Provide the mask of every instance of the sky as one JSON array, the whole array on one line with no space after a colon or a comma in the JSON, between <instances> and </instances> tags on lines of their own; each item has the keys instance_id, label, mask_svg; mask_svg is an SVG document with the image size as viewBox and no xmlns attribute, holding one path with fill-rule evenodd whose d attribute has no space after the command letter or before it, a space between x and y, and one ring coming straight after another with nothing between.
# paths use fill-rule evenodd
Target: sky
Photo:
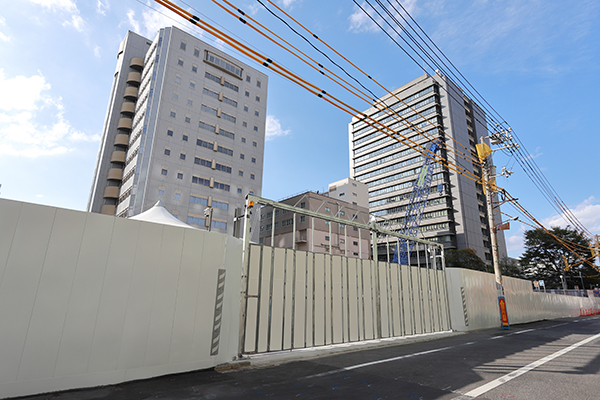
<instances>
[{"instance_id":1,"label":"sky","mask_svg":"<svg viewBox=\"0 0 600 400\"><path fill-rule=\"evenodd\" d=\"M79 210L86 209L119 46L128 29L152 39L160 27L175 25L247 62L254 63L205 32L186 23L156 3L146 0L24 0L1 3L0 17L0 197ZM597 78L600 74L600 2L593 0L570 2L551 0L409 0L401 3L467 79L512 128L563 201L592 233L600 234L599 148ZM352 117L261 66L269 76L268 110L262 197L277 200L308 190L326 190L328 184L349 176L348 124ZM423 66L415 63L350 0L276 0L284 10L391 91L423 74ZM364 111L369 105L351 97L311 69L253 31L209 1L188 0L177 4L242 40L304 78ZM498 184L509 192L545 226L566 226L566 222L547 202L515 160L498 153L493 160L498 167L506 166L515 171L511 178L499 178ZM258 0L231 0L238 7L327 66L335 68L263 8ZM523 250L523 232L530 228L514 221L506 234L509 256L518 257ZM370 85L379 97L386 92ZM357 70L347 70L358 78ZM502 209L510 215L511 207Z\"/></svg>"}]
</instances>

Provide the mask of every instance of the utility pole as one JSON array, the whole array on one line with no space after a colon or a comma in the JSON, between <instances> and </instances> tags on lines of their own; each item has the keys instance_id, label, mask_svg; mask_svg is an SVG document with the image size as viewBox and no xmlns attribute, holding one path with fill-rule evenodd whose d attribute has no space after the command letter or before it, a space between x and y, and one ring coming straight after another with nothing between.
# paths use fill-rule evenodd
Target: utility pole
<instances>
[{"instance_id":1,"label":"utility pole","mask_svg":"<svg viewBox=\"0 0 600 400\"><path fill-rule=\"evenodd\" d=\"M502 325L502 328L510 328L507 315L499 257L499 253L496 226L494 219L494 201L493 197L497 190L495 182L495 177L504 175L508 176L513 173L503 168L501 175L495 175L492 158L492 153L495 151L510 148L517 148L518 144L512 142L512 135L509 135L510 131L510 127L509 130L502 130L487 137L480 137L480 143L476 145L477 151L482 167L483 183L483 187L486 199L486 205L488 217L489 231L490 241L492 249L492 262L493 264ZM489 138L492 145L505 144L502 147L493 149L484 141Z\"/></svg>"}]
</instances>

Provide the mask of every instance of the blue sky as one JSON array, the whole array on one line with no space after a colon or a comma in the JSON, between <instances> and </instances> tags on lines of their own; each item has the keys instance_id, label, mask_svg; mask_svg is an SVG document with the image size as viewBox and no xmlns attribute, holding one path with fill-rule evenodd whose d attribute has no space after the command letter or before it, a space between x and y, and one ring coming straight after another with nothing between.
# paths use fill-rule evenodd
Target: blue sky
<instances>
[{"instance_id":1,"label":"blue sky","mask_svg":"<svg viewBox=\"0 0 600 400\"><path fill-rule=\"evenodd\" d=\"M599 149L597 83L600 70L600 3L594 0L562 1L409 0L402 3L463 74L512 127L562 199L591 232L600 233ZM153 2L145 0L23 0L3 3L0 15L0 197L81 210L86 207L119 44L128 29L152 38L159 27L176 24L217 47L223 44L196 28L190 28ZM276 200L308 189L324 190L330 182L349 176L347 125L351 117L267 70L269 76L268 121L263 196ZM391 90L424 73L349 0L278 0L280 5L306 26ZM321 77L226 14L211 2L187 0L187 4L203 11L192 12L209 19L302 76L363 110L367 105L349 97ZM523 204L534 216L548 225L566 225L514 161L499 154L494 163L513 167L515 174L498 182ZM238 0L233 3L322 62L326 61L297 39L254 0ZM514 222L506 237L510 255L517 256L521 253L523 226Z\"/></svg>"}]
</instances>

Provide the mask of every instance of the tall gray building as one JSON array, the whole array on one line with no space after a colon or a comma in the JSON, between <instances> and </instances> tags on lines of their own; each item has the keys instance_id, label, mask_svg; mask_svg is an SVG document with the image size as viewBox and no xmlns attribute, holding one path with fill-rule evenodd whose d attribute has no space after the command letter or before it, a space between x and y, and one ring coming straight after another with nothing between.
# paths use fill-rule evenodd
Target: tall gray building
<instances>
[{"instance_id":1,"label":"tall gray building","mask_svg":"<svg viewBox=\"0 0 600 400\"><path fill-rule=\"evenodd\" d=\"M160 200L171 213L182 221L201 226L205 225L204 208L213 207L213 229L231 233L235 207L242 207L246 193L261 195L262 183L268 76L175 27L160 29L153 41L129 31L118 50L116 69L87 211L126 217L141 213Z\"/></svg>"},{"instance_id":2,"label":"tall gray building","mask_svg":"<svg viewBox=\"0 0 600 400\"><path fill-rule=\"evenodd\" d=\"M480 107L463 94L462 90L446 77L438 73L433 76L423 75L381 98L396 114L373 107L363 112L424 147L428 148L431 141L437 139L446 144L438 154L451 163L457 164L479 177L482 173L481 168L467 156L477 157L475 145L481 136L487 136L486 115ZM404 217L414 182L417 178L425 158L408 146L391 138L367 124L362 116L357 116L349 123L350 177L369 185L369 211L380 220L385 220L388 229L399 231L404 227ZM448 248L471 249L484 261L491 262L492 258L490 238L490 230L482 185L439 164L435 164L431 188L419 229L419 237L442 243ZM503 232L498 232L500 258L507 256ZM466 159L452 150L460 151L467 154ZM501 222L500 213L495 213L496 222ZM426 131L426 138L415 130Z\"/></svg>"}]
</instances>

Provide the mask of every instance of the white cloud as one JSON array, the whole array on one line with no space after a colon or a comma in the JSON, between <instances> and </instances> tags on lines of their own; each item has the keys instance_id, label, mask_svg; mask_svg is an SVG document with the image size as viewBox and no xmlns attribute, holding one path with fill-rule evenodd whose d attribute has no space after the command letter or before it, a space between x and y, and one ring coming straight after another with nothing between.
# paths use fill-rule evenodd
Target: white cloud
<instances>
[{"instance_id":1,"label":"white cloud","mask_svg":"<svg viewBox=\"0 0 600 400\"><path fill-rule=\"evenodd\" d=\"M0 154L33 158L46 155L57 155L64 154L74 149L73 144L84 141L99 141L99 135L88 135L72 127L65 117L65 110L60 97L56 98L44 93L52 88L41 73L30 77L18 76L9 80L5 76L4 71L0 68ZM50 121L45 123L39 121Z\"/></svg>"},{"instance_id":2,"label":"white cloud","mask_svg":"<svg viewBox=\"0 0 600 400\"><path fill-rule=\"evenodd\" d=\"M281 0L277 2L284 7L288 8L294 3L298 1L299 0Z\"/></svg>"},{"instance_id":3,"label":"white cloud","mask_svg":"<svg viewBox=\"0 0 600 400\"><path fill-rule=\"evenodd\" d=\"M157 12L153 10L149 10L142 12L141 18L136 18L135 10L129 10L127 13L128 22L132 27L134 32L138 33L143 36L150 38L154 38L160 28L172 26L176 26L186 31L190 31L189 26L181 23L179 17L175 18L173 14L170 11L164 10L167 14L162 12Z\"/></svg>"},{"instance_id":4,"label":"white cloud","mask_svg":"<svg viewBox=\"0 0 600 400\"><path fill-rule=\"evenodd\" d=\"M97 0L96 8L96 12L101 15L105 16L107 11L110 9L110 4L108 0L103 1L101 0Z\"/></svg>"},{"instance_id":5,"label":"white cloud","mask_svg":"<svg viewBox=\"0 0 600 400\"><path fill-rule=\"evenodd\" d=\"M277 137L287 136L287 135L291 134L291 130L284 130L281 125L280 121L272 115L267 115L266 120L266 140L271 140Z\"/></svg>"},{"instance_id":6,"label":"white cloud","mask_svg":"<svg viewBox=\"0 0 600 400\"><path fill-rule=\"evenodd\" d=\"M376 32L380 31L380 26L384 29L388 30L391 35L397 36L397 33L392 30L384 21L378 13L373 10L370 5L365 2L361 4L362 9L355 5L354 8L354 12L349 16L350 25L349 30L356 32ZM398 21L402 21L400 13L404 15L401 6L391 5L386 8L394 17ZM416 0L409 0L404 2L403 7L413 16L416 12ZM386 12L380 8L377 9L381 15L382 15L394 25L394 23ZM401 27L396 27L396 31L400 32ZM374 20L378 23L376 24L373 20Z\"/></svg>"},{"instance_id":7,"label":"white cloud","mask_svg":"<svg viewBox=\"0 0 600 400\"><path fill-rule=\"evenodd\" d=\"M94 54L94 55L96 58L100 58L101 57L100 52L101 48L97 45L95 45L93 50Z\"/></svg>"},{"instance_id":8,"label":"white cloud","mask_svg":"<svg viewBox=\"0 0 600 400\"><path fill-rule=\"evenodd\" d=\"M0 31L0 41L10 41L10 37L5 35L5 34ZM1 15L0 17L0 26L2 25L6 25L5 20Z\"/></svg>"},{"instance_id":9,"label":"white cloud","mask_svg":"<svg viewBox=\"0 0 600 400\"><path fill-rule=\"evenodd\" d=\"M591 196L575 207L570 209L577 219L590 231L594 233L600 233L600 203L592 196ZM547 227L551 227L555 226L566 227L567 225L571 225L565 217L563 212L563 214L549 217L542 221L542 224Z\"/></svg>"},{"instance_id":10,"label":"white cloud","mask_svg":"<svg viewBox=\"0 0 600 400\"><path fill-rule=\"evenodd\" d=\"M80 12L73 0L29 0L33 3L49 9L53 11L59 11L64 12L69 14L70 19L65 20L62 25L66 27L71 26L77 30L77 31L82 32L85 26L85 22L81 16Z\"/></svg>"}]
</instances>

